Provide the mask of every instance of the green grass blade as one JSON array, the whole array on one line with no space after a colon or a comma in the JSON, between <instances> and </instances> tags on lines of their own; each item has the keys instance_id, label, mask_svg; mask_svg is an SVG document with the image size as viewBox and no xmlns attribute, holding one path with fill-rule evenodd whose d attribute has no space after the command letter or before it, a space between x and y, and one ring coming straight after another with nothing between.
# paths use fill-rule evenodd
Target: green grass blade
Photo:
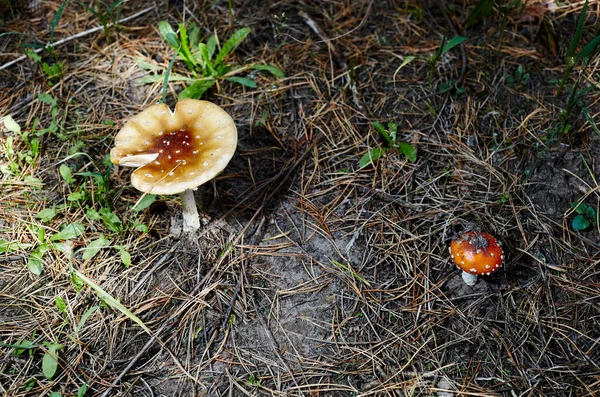
<instances>
[{"instance_id":1,"label":"green grass blade","mask_svg":"<svg viewBox=\"0 0 600 397\"><path fill-rule=\"evenodd\" d=\"M135 315L131 311L121 304L118 300L113 297L92 281L77 270L73 269L72 272L82 281L86 284L93 289L100 298L105 303L110 307L119 311L131 320L138 324L141 328L149 334L152 335L150 329Z\"/></svg>"},{"instance_id":2,"label":"green grass blade","mask_svg":"<svg viewBox=\"0 0 600 397\"><path fill-rule=\"evenodd\" d=\"M443 46L441 51L440 52L440 56L442 56L455 47L466 40L468 39L465 37L460 36L456 36L450 40Z\"/></svg>"},{"instance_id":3,"label":"green grass blade","mask_svg":"<svg viewBox=\"0 0 600 397\"><path fill-rule=\"evenodd\" d=\"M240 77L234 76L235 77L231 77L225 78L225 80L230 81L252 88L256 88L257 86L256 82L253 79L244 77Z\"/></svg>"},{"instance_id":4,"label":"green grass blade","mask_svg":"<svg viewBox=\"0 0 600 397\"><path fill-rule=\"evenodd\" d=\"M242 42L251 31L249 28L242 28L238 30L226 41L221 50L217 55L214 62L214 65L218 65L225 59L230 52Z\"/></svg>"},{"instance_id":5,"label":"green grass blade","mask_svg":"<svg viewBox=\"0 0 600 397\"><path fill-rule=\"evenodd\" d=\"M272 65L264 64L255 64L257 65L252 65L251 68L252 69L260 71L266 71L270 73L275 77L280 78L280 79L285 77L285 76L284 72L280 69Z\"/></svg>"},{"instance_id":6,"label":"green grass blade","mask_svg":"<svg viewBox=\"0 0 600 397\"><path fill-rule=\"evenodd\" d=\"M596 37L591 41L576 55L575 59L576 63L581 61L583 59L590 58L595 52L597 48L600 44L600 35Z\"/></svg>"},{"instance_id":7,"label":"green grass blade","mask_svg":"<svg viewBox=\"0 0 600 397\"><path fill-rule=\"evenodd\" d=\"M578 21L575 33L572 39L567 52L567 60L573 57L577 48L579 45L582 36L587 12L588 0L586 0L584 4L580 15Z\"/></svg>"},{"instance_id":8,"label":"green grass blade","mask_svg":"<svg viewBox=\"0 0 600 397\"><path fill-rule=\"evenodd\" d=\"M190 70L194 70L195 66L197 65L195 59L190 50L189 45L187 30L184 24L180 22L179 27L180 37L181 49L180 51L183 58L187 65Z\"/></svg>"},{"instance_id":9,"label":"green grass blade","mask_svg":"<svg viewBox=\"0 0 600 397\"><path fill-rule=\"evenodd\" d=\"M50 43L53 43L54 40L53 40L55 29L58 23L66 5L68 0L63 0L63 1L57 12L53 18L50 30Z\"/></svg>"},{"instance_id":10,"label":"green grass blade","mask_svg":"<svg viewBox=\"0 0 600 397\"><path fill-rule=\"evenodd\" d=\"M209 38L206 43L206 46L208 50L208 57L209 61L212 60L212 56L213 57L217 47L217 37L218 36L214 35L210 37Z\"/></svg>"},{"instance_id":11,"label":"green grass blade","mask_svg":"<svg viewBox=\"0 0 600 397\"><path fill-rule=\"evenodd\" d=\"M385 152L386 151L381 148L375 148L370 150L361 157L359 161L359 168L361 169L371 164L374 164Z\"/></svg>"},{"instance_id":12,"label":"green grass blade","mask_svg":"<svg viewBox=\"0 0 600 397\"><path fill-rule=\"evenodd\" d=\"M159 103L165 103L166 100L167 90L169 80L169 76L172 68L179 52L180 48L177 48L175 53L168 66L165 72L164 77L163 84L162 97Z\"/></svg>"}]
</instances>

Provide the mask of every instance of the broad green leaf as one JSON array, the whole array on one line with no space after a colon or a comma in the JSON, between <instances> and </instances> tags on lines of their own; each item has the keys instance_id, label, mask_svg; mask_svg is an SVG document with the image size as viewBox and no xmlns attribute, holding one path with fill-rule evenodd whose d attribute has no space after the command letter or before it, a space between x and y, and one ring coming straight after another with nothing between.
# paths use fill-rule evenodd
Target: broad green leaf
<instances>
[{"instance_id":1,"label":"broad green leaf","mask_svg":"<svg viewBox=\"0 0 600 397\"><path fill-rule=\"evenodd\" d=\"M371 164L374 164L385 152L386 151L381 148L375 148L368 151L368 152L363 155L359 161L359 168L361 169Z\"/></svg>"},{"instance_id":2,"label":"broad green leaf","mask_svg":"<svg viewBox=\"0 0 600 397\"><path fill-rule=\"evenodd\" d=\"M67 183L67 184L72 185L75 181L72 175L72 173L69 167L65 164L61 164L59 168L59 172L62 177Z\"/></svg>"},{"instance_id":3,"label":"broad green leaf","mask_svg":"<svg viewBox=\"0 0 600 397\"><path fill-rule=\"evenodd\" d=\"M46 250L41 246L37 248L30 254L27 262L28 268L34 275L38 276L42 274L44 267L43 254Z\"/></svg>"},{"instance_id":4,"label":"broad green leaf","mask_svg":"<svg viewBox=\"0 0 600 397\"><path fill-rule=\"evenodd\" d=\"M128 309L124 306L116 299L109 294L81 273L76 270L73 270L73 273L86 284L92 288L96 293L108 306L121 312L131 320L138 324L141 328L149 334L152 335L152 334L148 327L136 316Z\"/></svg>"},{"instance_id":5,"label":"broad green leaf","mask_svg":"<svg viewBox=\"0 0 600 397\"><path fill-rule=\"evenodd\" d=\"M158 30L161 35L167 42L171 47L178 52L181 44L175 32L171 26L168 22L163 20L158 23Z\"/></svg>"},{"instance_id":6,"label":"broad green leaf","mask_svg":"<svg viewBox=\"0 0 600 397\"><path fill-rule=\"evenodd\" d=\"M22 249L26 249L30 248L34 245L30 243L11 242L1 239L0 240L0 254L3 254L8 252L15 251Z\"/></svg>"},{"instance_id":7,"label":"broad green leaf","mask_svg":"<svg viewBox=\"0 0 600 397\"><path fill-rule=\"evenodd\" d=\"M165 78L165 74L158 75L153 75L145 76L135 81L139 84L146 84L150 83L163 82ZM190 82L195 81L195 79L181 75L171 73L168 77L168 82L177 81L181 81Z\"/></svg>"},{"instance_id":8,"label":"broad green leaf","mask_svg":"<svg viewBox=\"0 0 600 397\"><path fill-rule=\"evenodd\" d=\"M14 121L14 119L9 115L1 118L0 119L0 123L3 124L6 129L7 130L14 133L20 133L21 129L18 123Z\"/></svg>"},{"instance_id":9,"label":"broad green leaf","mask_svg":"<svg viewBox=\"0 0 600 397\"><path fill-rule=\"evenodd\" d=\"M44 222L48 222L54 218L57 214L57 212L56 208L48 208L41 210L36 216Z\"/></svg>"},{"instance_id":10,"label":"broad green leaf","mask_svg":"<svg viewBox=\"0 0 600 397\"><path fill-rule=\"evenodd\" d=\"M200 99L203 94L215 84L215 80L209 79L211 80L198 80L194 83L179 93L178 97L179 100L187 98Z\"/></svg>"},{"instance_id":11,"label":"broad green leaf","mask_svg":"<svg viewBox=\"0 0 600 397\"><path fill-rule=\"evenodd\" d=\"M121 246L120 249L120 255L121 261L125 267L129 267L131 264L131 256L128 251L127 252L123 246Z\"/></svg>"},{"instance_id":12,"label":"broad green leaf","mask_svg":"<svg viewBox=\"0 0 600 397\"><path fill-rule=\"evenodd\" d=\"M221 63L233 49L239 45L246 37L251 31L248 27L242 28L233 33L233 35L226 41L221 50L217 55L213 64L217 65Z\"/></svg>"},{"instance_id":13,"label":"broad green leaf","mask_svg":"<svg viewBox=\"0 0 600 397\"><path fill-rule=\"evenodd\" d=\"M82 260L88 260L92 258L102 249L110 246L110 240L106 239L102 233L98 238L89 243L84 252L82 256Z\"/></svg>"},{"instance_id":14,"label":"broad green leaf","mask_svg":"<svg viewBox=\"0 0 600 397\"><path fill-rule=\"evenodd\" d=\"M64 300L59 296L55 296L55 303L57 307L63 314L67 314L66 308L66 304Z\"/></svg>"},{"instance_id":15,"label":"broad green leaf","mask_svg":"<svg viewBox=\"0 0 600 397\"><path fill-rule=\"evenodd\" d=\"M468 39L465 37L460 36L456 36L447 42L443 47L440 53L440 56L442 56L453 48Z\"/></svg>"},{"instance_id":16,"label":"broad green leaf","mask_svg":"<svg viewBox=\"0 0 600 397\"><path fill-rule=\"evenodd\" d=\"M250 78L241 77L233 76L234 77L229 77L224 80L226 80L234 82L251 88L256 88L257 86L255 81Z\"/></svg>"},{"instance_id":17,"label":"broad green leaf","mask_svg":"<svg viewBox=\"0 0 600 397\"><path fill-rule=\"evenodd\" d=\"M49 94L45 93L40 93L37 99L41 102L51 105L51 107L56 108L57 106L57 100Z\"/></svg>"},{"instance_id":18,"label":"broad green leaf","mask_svg":"<svg viewBox=\"0 0 600 397\"><path fill-rule=\"evenodd\" d=\"M107 208L102 208L99 212L102 218L103 223L110 231L118 233L122 231L122 223L118 216L112 212Z\"/></svg>"},{"instance_id":19,"label":"broad green leaf","mask_svg":"<svg viewBox=\"0 0 600 397\"><path fill-rule=\"evenodd\" d=\"M200 36L200 31L198 26L193 22L192 22L188 24L188 43L191 50L193 50L199 44Z\"/></svg>"},{"instance_id":20,"label":"broad green leaf","mask_svg":"<svg viewBox=\"0 0 600 397\"><path fill-rule=\"evenodd\" d=\"M397 139L397 127L396 123L392 122L388 122L387 125L387 129L389 132L390 137L392 142L395 144Z\"/></svg>"},{"instance_id":21,"label":"broad green leaf","mask_svg":"<svg viewBox=\"0 0 600 397\"><path fill-rule=\"evenodd\" d=\"M63 348L63 345L48 342L44 342L44 344L48 349L44 355L42 361L42 369L44 376L48 379L52 379L56 372L58 367L58 356L57 351Z\"/></svg>"},{"instance_id":22,"label":"broad green leaf","mask_svg":"<svg viewBox=\"0 0 600 397\"><path fill-rule=\"evenodd\" d=\"M184 59L190 70L193 70L196 65L195 57L191 54L188 41L187 30L184 24L180 22L179 26L180 40L181 46L180 50L180 54Z\"/></svg>"},{"instance_id":23,"label":"broad green leaf","mask_svg":"<svg viewBox=\"0 0 600 397\"><path fill-rule=\"evenodd\" d=\"M398 144L398 149L409 161L410 162L414 163L415 162L417 158L417 154L415 149L412 145L407 143L402 142Z\"/></svg>"},{"instance_id":24,"label":"broad green leaf","mask_svg":"<svg viewBox=\"0 0 600 397\"><path fill-rule=\"evenodd\" d=\"M147 208L153 203L156 201L156 195L152 194L146 194L137 202L133 208L132 208L134 212L139 212Z\"/></svg>"},{"instance_id":25,"label":"broad green leaf","mask_svg":"<svg viewBox=\"0 0 600 397\"><path fill-rule=\"evenodd\" d=\"M582 231L588 228L591 224L589 220L583 215L578 215L573 219L572 223L572 227L573 229L578 231Z\"/></svg>"},{"instance_id":26,"label":"broad green leaf","mask_svg":"<svg viewBox=\"0 0 600 397\"><path fill-rule=\"evenodd\" d=\"M162 70L162 67L138 57L139 58L135 58L135 61L136 65L142 69L152 71L158 71Z\"/></svg>"},{"instance_id":27,"label":"broad green leaf","mask_svg":"<svg viewBox=\"0 0 600 397\"><path fill-rule=\"evenodd\" d=\"M86 217L91 220L97 220L101 219L101 218L100 214L96 210L92 208L88 208L86 211Z\"/></svg>"},{"instance_id":28,"label":"broad green leaf","mask_svg":"<svg viewBox=\"0 0 600 397\"><path fill-rule=\"evenodd\" d=\"M75 222L68 225L59 232L55 234L50 237L50 241L54 241L67 240L71 239L76 238L82 235L85 229L84 225L80 223Z\"/></svg>"},{"instance_id":29,"label":"broad green leaf","mask_svg":"<svg viewBox=\"0 0 600 397\"><path fill-rule=\"evenodd\" d=\"M49 396L50 397L62 397L62 394L59 392L51 392Z\"/></svg>"},{"instance_id":30,"label":"broad green leaf","mask_svg":"<svg viewBox=\"0 0 600 397\"><path fill-rule=\"evenodd\" d=\"M206 46L208 51L208 56L209 62L213 57L216 50L217 44L217 36L215 35L211 35L206 42Z\"/></svg>"},{"instance_id":31,"label":"broad green leaf","mask_svg":"<svg viewBox=\"0 0 600 397\"><path fill-rule=\"evenodd\" d=\"M86 384L84 384L80 386L77 393L77 397L84 397L84 396L88 389L88 385Z\"/></svg>"},{"instance_id":32,"label":"broad green leaf","mask_svg":"<svg viewBox=\"0 0 600 397\"><path fill-rule=\"evenodd\" d=\"M272 65L264 64L257 64L251 66L252 69L260 71L266 71L270 73L274 76L278 78L284 78L285 76L284 72L280 69Z\"/></svg>"},{"instance_id":33,"label":"broad green leaf","mask_svg":"<svg viewBox=\"0 0 600 397\"><path fill-rule=\"evenodd\" d=\"M99 306L92 306L85 311L80 320L74 332L75 336L77 337L80 331L83 327L88 318L97 310L99 309Z\"/></svg>"},{"instance_id":34,"label":"broad green leaf","mask_svg":"<svg viewBox=\"0 0 600 397\"><path fill-rule=\"evenodd\" d=\"M376 129L386 142L388 146L393 146L394 142L391 137L389 132L381 123L377 122L373 122L372 124L375 129Z\"/></svg>"}]
</instances>

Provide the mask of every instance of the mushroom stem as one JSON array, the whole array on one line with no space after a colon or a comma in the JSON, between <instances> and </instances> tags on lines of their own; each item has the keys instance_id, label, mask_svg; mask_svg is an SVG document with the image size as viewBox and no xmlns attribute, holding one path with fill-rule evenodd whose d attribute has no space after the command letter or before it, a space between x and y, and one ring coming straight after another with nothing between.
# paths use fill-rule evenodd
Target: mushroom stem
<instances>
[{"instance_id":1,"label":"mushroom stem","mask_svg":"<svg viewBox=\"0 0 600 397\"><path fill-rule=\"evenodd\" d=\"M472 286L476 284L477 280L477 276L465 271L463 271L462 274L462 278L465 283L470 286Z\"/></svg>"},{"instance_id":2,"label":"mushroom stem","mask_svg":"<svg viewBox=\"0 0 600 397\"><path fill-rule=\"evenodd\" d=\"M180 194L182 202L183 216L183 233L186 234L194 232L200 228L200 221L195 199L193 191L191 189L187 189Z\"/></svg>"}]
</instances>

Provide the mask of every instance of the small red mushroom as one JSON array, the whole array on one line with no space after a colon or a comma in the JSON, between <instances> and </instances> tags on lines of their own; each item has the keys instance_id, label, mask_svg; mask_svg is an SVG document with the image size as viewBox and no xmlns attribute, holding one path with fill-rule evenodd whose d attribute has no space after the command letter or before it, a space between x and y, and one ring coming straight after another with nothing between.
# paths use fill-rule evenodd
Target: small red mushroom
<instances>
[{"instance_id":1,"label":"small red mushroom","mask_svg":"<svg viewBox=\"0 0 600 397\"><path fill-rule=\"evenodd\" d=\"M468 232L461 235L456 239L452 241L449 250L454 263L463 271L462 277L467 285L472 286L476 283L477 275L489 275L502 267L504 259L504 255L500 243L494 237L487 233L481 232Z\"/></svg>"}]
</instances>

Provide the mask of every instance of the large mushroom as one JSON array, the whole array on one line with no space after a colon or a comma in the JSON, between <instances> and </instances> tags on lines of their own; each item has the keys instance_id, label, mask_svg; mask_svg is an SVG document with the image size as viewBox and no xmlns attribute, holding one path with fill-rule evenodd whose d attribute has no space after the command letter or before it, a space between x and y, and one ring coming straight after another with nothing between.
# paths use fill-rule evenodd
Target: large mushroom
<instances>
[{"instance_id":1,"label":"large mushroom","mask_svg":"<svg viewBox=\"0 0 600 397\"><path fill-rule=\"evenodd\" d=\"M190 233L201 227L193 192L199 186L212 179L224 169L233 156L237 145L237 130L233 120L223 109L211 102L191 99L184 99L177 103L173 113L166 104L155 104L129 120L118 133L115 138L115 145L111 150L110 156L113 163L137 168L131 175L132 185L140 191L153 194L180 194L183 208L183 233Z\"/></svg>"},{"instance_id":2,"label":"large mushroom","mask_svg":"<svg viewBox=\"0 0 600 397\"><path fill-rule=\"evenodd\" d=\"M468 232L461 235L456 239L452 241L449 250L451 256L455 264L463 271L462 276L463 280L467 285L472 286L476 284L477 276L484 275L489 275L502 267L504 259L504 255L500 242L495 239L492 235L484 232Z\"/></svg>"}]
</instances>

